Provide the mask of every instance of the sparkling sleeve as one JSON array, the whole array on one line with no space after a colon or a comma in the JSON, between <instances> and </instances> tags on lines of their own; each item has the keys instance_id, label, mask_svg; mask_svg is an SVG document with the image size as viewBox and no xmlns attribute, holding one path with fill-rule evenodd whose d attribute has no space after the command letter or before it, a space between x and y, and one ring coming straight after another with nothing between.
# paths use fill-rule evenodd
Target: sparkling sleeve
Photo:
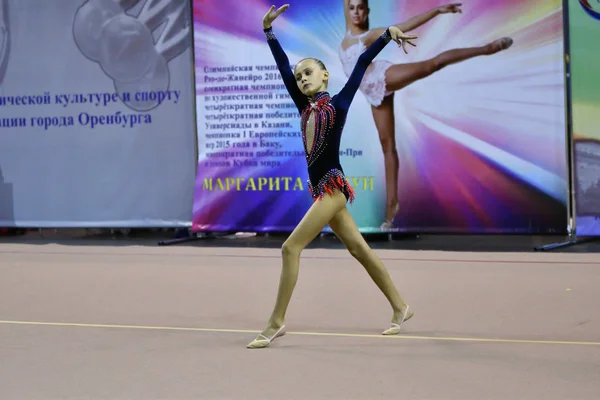
<instances>
[{"instance_id":1,"label":"sparkling sleeve","mask_svg":"<svg viewBox=\"0 0 600 400\"><path fill-rule=\"evenodd\" d=\"M297 85L287 56L280 44L274 32L272 27L264 30L267 42L275 60L285 86L288 92L299 111L301 113L308 103L307 97L300 90Z\"/></svg>"}]
</instances>

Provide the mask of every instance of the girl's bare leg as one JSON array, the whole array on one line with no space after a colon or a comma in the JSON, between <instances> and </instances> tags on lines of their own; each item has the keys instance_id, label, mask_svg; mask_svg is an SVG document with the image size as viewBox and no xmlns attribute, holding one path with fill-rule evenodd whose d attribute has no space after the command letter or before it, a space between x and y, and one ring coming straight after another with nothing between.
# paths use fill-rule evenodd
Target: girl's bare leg
<instances>
[{"instance_id":1,"label":"girl's bare leg","mask_svg":"<svg viewBox=\"0 0 600 400\"><path fill-rule=\"evenodd\" d=\"M386 89L389 91L397 91L413 83L418 80L425 78L445 67L451 64L457 63L474 57L494 54L511 46L513 42L511 38L502 38L481 47L464 48L445 51L430 59L420 62L392 65L386 72Z\"/></svg>"},{"instance_id":2,"label":"girl's bare leg","mask_svg":"<svg viewBox=\"0 0 600 400\"><path fill-rule=\"evenodd\" d=\"M386 186L386 222L392 221L397 211L398 201L398 184L399 162L396 146L395 133L394 98L394 93L383 99L382 103L377 107L372 106L372 113L382 148L384 159L385 176Z\"/></svg>"},{"instance_id":3,"label":"girl's bare leg","mask_svg":"<svg viewBox=\"0 0 600 400\"><path fill-rule=\"evenodd\" d=\"M262 333L265 337L270 338L283 326L287 309L298 278L300 255L303 249L316 237L339 210L345 208L346 199L343 193L335 191L333 195L326 195L321 199L313 203L303 218L282 246L282 267L278 291L274 308L265 328ZM247 347L263 347L261 337L250 343Z\"/></svg>"},{"instance_id":4,"label":"girl's bare leg","mask_svg":"<svg viewBox=\"0 0 600 400\"><path fill-rule=\"evenodd\" d=\"M329 225L336 235L344 244L350 253L356 260L360 262L374 282L383 293L390 303L393 310L392 323L400 323L407 306L394 284L388 272L383 263L367 243L359 231L355 222L347 209L344 207L329 221ZM410 310L405 320L407 320L415 314Z\"/></svg>"}]
</instances>

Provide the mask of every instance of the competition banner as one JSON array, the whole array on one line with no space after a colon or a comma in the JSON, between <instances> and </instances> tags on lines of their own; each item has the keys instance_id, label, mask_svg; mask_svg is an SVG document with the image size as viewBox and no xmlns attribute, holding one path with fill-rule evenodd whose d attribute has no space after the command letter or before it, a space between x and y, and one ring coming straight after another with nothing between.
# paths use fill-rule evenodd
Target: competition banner
<instances>
[{"instance_id":1,"label":"competition banner","mask_svg":"<svg viewBox=\"0 0 600 400\"><path fill-rule=\"evenodd\" d=\"M190 226L196 159L196 142L193 87L191 5L189 0L0 0L0 226L45 227L111 227Z\"/></svg>"},{"instance_id":2,"label":"competition banner","mask_svg":"<svg viewBox=\"0 0 600 400\"><path fill-rule=\"evenodd\" d=\"M600 66L600 56L597 40L600 35L600 3L595 0L591 1L583 0L569 0L569 18L572 117L572 124L574 143L575 207L576 215L576 231L578 236L600 236L600 78L597 70Z\"/></svg>"},{"instance_id":3,"label":"competition banner","mask_svg":"<svg viewBox=\"0 0 600 400\"><path fill-rule=\"evenodd\" d=\"M373 61L350 108L340 150L342 166L356 192L356 201L348 207L362 232L397 231L401 232L524 233L567 232L567 169L562 1L558 0L475 0L463 3L459 12L447 2L395 0L339 0L333 1L291 0L289 9L273 23L274 32L289 58L291 68L305 56L321 59L330 73L328 92L333 96L340 91L372 31L396 24L412 24L414 29L405 30L419 35L416 49L408 45L408 56L392 41ZM193 0L197 123L199 154L194 201L193 230L291 231L312 203L306 182L308 177L298 113L287 93L262 30L262 17L273 3L259 0Z\"/></svg>"}]
</instances>

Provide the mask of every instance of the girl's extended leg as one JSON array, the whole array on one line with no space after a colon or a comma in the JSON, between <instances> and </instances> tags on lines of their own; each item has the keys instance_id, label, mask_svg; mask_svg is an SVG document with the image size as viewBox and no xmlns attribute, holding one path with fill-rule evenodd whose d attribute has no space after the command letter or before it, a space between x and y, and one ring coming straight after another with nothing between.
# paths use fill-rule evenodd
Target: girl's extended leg
<instances>
[{"instance_id":1,"label":"girl's extended leg","mask_svg":"<svg viewBox=\"0 0 600 400\"><path fill-rule=\"evenodd\" d=\"M359 231L357 226L348 210L344 207L329 221L329 225L336 235L344 244L354 258L360 262L375 283L383 293L390 303L393 310L392 323L400 323L407 306L403 299L400 295L383 263L367 243ZM415 314L410 311L405 320L409 319Z\"/></svg>"},{"instance_id":2,"label":"girl's extended leg","mask_svg":"<svg viewBox=\"0 0 600 400\"><path fill-rule=\"evenodd\" d=\"M394 93L383 99L382 103L377 107L372 106L372 113L382 148L384 159L386 190L386 205L385 222L380 226L384 229L393 227L391 223L398 210L398 183L399 161L396 147L395 132L394 99Z\"/></svg>"},{"instance_id":3,"label":"girl's extended leg","mask_svg":"<svg viewBox=\"0 0 600 400\"><path fill-rule=\"evenodd\" d=\"M343 193L335 191L333 195L326 195L321 199L314 202L300 222L282 246L282 259L283 263L280 278L279 286L275 305L266 327L261 334L269 339L283 326L287 309L298 277L300 255L302 251L322 230L337 212L345 207L346 199ZM259 337L248 345L249 348L259 348L268 346L264 339Z\"/></svg>"},{"instance_id":4,"label":"girl's extended leg","mask_svg":"<svg viewBox=\"0 0 600 400\"><path fill-rule=\"evenodd\" d=\"M386 90L391 91L397 91L413 83L430 75L451 64L457 63L474 57L494 54L511 46L513 42L511 38L501 38L484 46L478 47L455 49L446 51L428 60L420 62L392 65L386 72Z\"/></svg>"}]
</instances>

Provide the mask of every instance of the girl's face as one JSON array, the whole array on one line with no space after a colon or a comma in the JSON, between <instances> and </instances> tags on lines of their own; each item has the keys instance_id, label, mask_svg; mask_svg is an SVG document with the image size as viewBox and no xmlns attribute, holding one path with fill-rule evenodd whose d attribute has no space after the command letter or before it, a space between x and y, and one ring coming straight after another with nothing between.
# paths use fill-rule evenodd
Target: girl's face
<instances>
[{"instance_id":1,"label":"girl's face","mask_svg":"<svg viewBox=\"0 0 600 400\"><path fill-rule=\"evenodd\" d=\"M312 96L319 92L326 91L327 87L327 83L329 75L327 71L323 70L319 64L314 59L306 59L298 63L295 69L295 76L298 87L302 93L308 96Z\"/></svg>"},{"instance_id":2,"label":"girl's face","mask_svg":"<svg viewBox=\"0 0 600 400\"><path fill-rule=\"evenodd\" d=\"M354 25L358 26L362 26L366 21L368 16L369 10L363 0L350 0L347 12L348 12L351 20Z\"/></svg>"}]
</instances>

